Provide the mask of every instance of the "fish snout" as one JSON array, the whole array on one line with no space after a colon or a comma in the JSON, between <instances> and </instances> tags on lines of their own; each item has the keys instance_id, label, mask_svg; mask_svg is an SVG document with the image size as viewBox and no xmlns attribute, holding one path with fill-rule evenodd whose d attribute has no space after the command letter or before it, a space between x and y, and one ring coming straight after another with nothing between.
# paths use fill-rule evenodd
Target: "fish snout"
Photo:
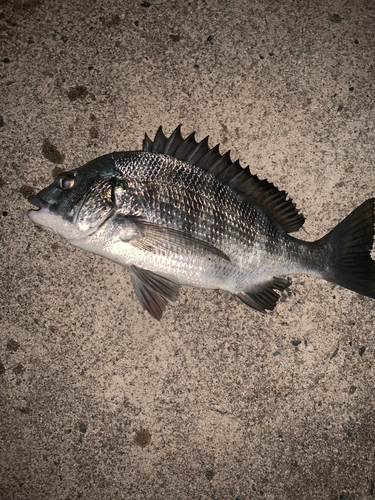
<instances>
[{"instance_id":1,"label":"fish snout","mask_svg":"<svg viewBox=\"0 0 375 500\"><path fill-rule=\"evenodd\" d=\"M47 209L50 205L50 204L37 196L36 197L35 195L28 198L28 202L30 203L39 209Z\"/></svg>"}]
</instances>

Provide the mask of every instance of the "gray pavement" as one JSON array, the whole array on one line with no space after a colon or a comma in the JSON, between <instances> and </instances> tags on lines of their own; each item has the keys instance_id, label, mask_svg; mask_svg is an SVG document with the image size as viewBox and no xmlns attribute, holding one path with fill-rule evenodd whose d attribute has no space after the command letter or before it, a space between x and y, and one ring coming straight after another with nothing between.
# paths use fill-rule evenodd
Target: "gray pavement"
<instances>
[{"instance_id":1,"label":"gray pavement","mask_svg":"<svg viewBox=\"0 0 375 500\"><path fill-rule=\"evenodd\" d=\"M160 324L143 312L135 297L127 271L104 259L78 250L51 233L35 226L27 217L27 197L50 183L60 169L70 169L111 151L140 149L144 132L153 135L160 123L168 134L181 122L184 136L195 129L198 139L210 134L212 146L218 142L255 173L287 191L308 219L298 237L311 240L321 237L362 202L375 194L375 120L374 97L375 67L375 4L372 0L334 1L212 1L74 1L21 0L0 2L1 77L0 90L0 282L0 498L6 500L140 499L290 500L305 499L370 500L375 497L375 301L316 279L298 276L272 314L260 315L224 292L183 289L177 302L168 308Z\"/></svg>"}]
</instances>

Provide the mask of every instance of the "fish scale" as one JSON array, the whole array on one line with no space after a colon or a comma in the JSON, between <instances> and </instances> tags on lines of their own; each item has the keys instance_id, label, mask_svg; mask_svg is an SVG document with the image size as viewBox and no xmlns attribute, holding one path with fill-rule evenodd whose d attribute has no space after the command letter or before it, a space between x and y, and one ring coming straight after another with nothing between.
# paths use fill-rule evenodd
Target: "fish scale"
<instances>
[{"instance_id":1,"label":"fish scale","mask_svg":"<svg viewBox=\"0 0 375 500\"><path fill-rule=\"evenodd\" d=\"M230 189L202 171L171 158L149 153L146 158L152 166L148 172L146 163L140 153L135 153L124 158L118 156L120 165L124 165L126 160L132 167L120 169L123 176L137 174L133 182L145 183L136 205L147 207L144 214L152 223L161 221L171 227L179 228L187 224L192 233L213 241L217 245L225 244L232 236L241 246L249 246L264 234L269 244L269 249L274 246L276 253L282 241L272 243L277 233L276 227L271 221L240 197L236 197ZM173 219L163 219L161 205L168 204L174 208ZM198 231L208 225L211 231ZM280 233L280 240L284 239L284 234Z\"/></svg>"},{"instance_id":2,"label":"fish scale","mask_svg":"<svg viewBox=\"0 0 375 500\"><path fill-rule=\"evenodd\" d=\"M63 173L48 187L28 200L38 209L27 213L33 221L55 232L77 247L100 255L121 265L129 270L136 294L143 308L155 318L160 319L167 304L176 300L181 285L229 291L255 310L263 312L274 308L283 290L290 284L289 275L311 274L375 299L375 266L370 254L374 237L374 198L367 200L329 233L315 242L302 241L289 234L303 226L304 218L284 192L240 166L238 161L232 163L229 153L221 155L218 146L209 149L207 137L198 143L191 133L185 140L178 128L167 138L160 127L153 141L146 135L143 144L143 151L117 152L100 157L79 168Z\"/></svg>"}]
</instances>

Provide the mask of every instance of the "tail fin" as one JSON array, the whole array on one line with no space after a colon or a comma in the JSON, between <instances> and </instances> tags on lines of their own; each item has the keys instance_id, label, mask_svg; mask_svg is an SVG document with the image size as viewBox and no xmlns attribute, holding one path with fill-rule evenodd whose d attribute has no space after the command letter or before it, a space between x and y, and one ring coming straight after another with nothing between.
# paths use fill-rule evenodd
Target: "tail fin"
<instances>
[{"instance_id":1,"label":"tail fin","mask_svg":"<svg viewBox=\"0 0 375 500\"><path fill-rule=\"evenodd\" d=\"M344 287L363 295L375 298L375 262L371 258L370 253L373 246L374 239L375 209L375 198L371 198L365 202L356 209L317 243L325 247L325 255L328 256L322 276L326 280Z\"/></svg>"}]
</instances>

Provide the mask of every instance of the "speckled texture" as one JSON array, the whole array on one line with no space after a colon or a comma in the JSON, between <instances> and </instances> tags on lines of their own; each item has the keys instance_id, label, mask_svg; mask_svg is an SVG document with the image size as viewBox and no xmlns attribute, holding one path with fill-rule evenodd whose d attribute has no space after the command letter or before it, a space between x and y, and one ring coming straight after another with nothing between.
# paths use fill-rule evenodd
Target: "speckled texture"
<instances>
[{"instance_id":1,"label":"speckled texture","mask_svg":"<svg viewBox=\"0 0 375 500\"><path fill-rule=\"evenodd\" d=\"M176 305L167 310L160 324L140 310L127 273L114 264L84 252L32 224L25 214L29 207L25 197L47 185L61 168L71 169L95 157L116 150L139 149L144 132L152 135L161 123L168 134L181 122L184 134L195 129L199 138L209 134L236 158L289 193L308 219L299 236L312 241L328 231L355 207L375 193L374 67L375 5L371 0L295 2L283 1L113 2L18 0L0 4L0 27L2 72L0 102L1 169L0 174L1 316L0 331L0 498L20 500L69 499L174 499L371 500L375 495L375 316L374 301L309 277L297 278L272 315L258 315L226 293L183 289Z\"/></svg>"}]
</instances>

